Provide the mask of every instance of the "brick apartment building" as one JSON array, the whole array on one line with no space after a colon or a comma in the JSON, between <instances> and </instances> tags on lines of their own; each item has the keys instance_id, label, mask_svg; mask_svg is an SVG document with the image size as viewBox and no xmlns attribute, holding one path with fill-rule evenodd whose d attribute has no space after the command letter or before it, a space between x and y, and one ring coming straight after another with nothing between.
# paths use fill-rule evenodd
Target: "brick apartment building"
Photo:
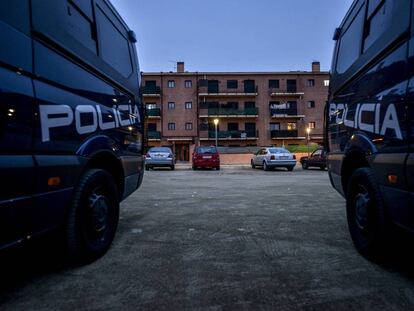
<instances>
[{"instance_id":1,"label":"brick apartment building","mask_svg":"<svg viewBox=\"0 0 414 311\"><path fill-rule=\"evenodd\" d=\"M178 62L176 72L143 73L142 82L142 91L143 101L146 108L146 120L148 146L172 146L178 160L188 161L191 149L199 145L215 145L215 130L214 119L218 119L218 146L267 146L298 145L307 143L307 128L311 128L309 137L312 142L323 143L323 111L328 96L329 76L328 72L320 72L320 62L312 62L312 71L308 72L299 71L285 72L185 72L184 62Z\"/></svg>"}]
</instances>

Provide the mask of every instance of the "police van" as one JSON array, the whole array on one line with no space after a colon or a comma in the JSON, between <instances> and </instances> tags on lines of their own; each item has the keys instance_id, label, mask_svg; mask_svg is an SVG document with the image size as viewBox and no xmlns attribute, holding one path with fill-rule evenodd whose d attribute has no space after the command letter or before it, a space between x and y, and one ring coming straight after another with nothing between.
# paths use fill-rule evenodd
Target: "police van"
<instances>
[{"instance_id":1,"label":"police van","mask_svg":"<svg viewBox=\"0 0 414 311\"><path fill-rule=\"evenodd\" d=\"M143 137L142 108L139 96L140 77L135 46L136 36L127 26L108 0L1 0L0 5L0 229L0 250L57 228L62 232L70 257L76 260L93 260L104 254L108 250L116 232L119 214L119 203L139 187L143 176Z\"/></svg>"},{"instance_id":2,"label":"police van","mask_svg":"<svg viewBox=\"0 0 414 311\"><path fill-rule=\"evenodd\" d=\"M325 138L328 155L329 176L332 184L346 199L348 226L354 243L358 251L368 257L374 258L382 253L390 240L391 232L396 226L414 232L414 39L414 2L410 0L355 0L339 28L335 32L334 37L336 41L331 72L330 97L326 111Z\"/></svg>"}]
</instances>

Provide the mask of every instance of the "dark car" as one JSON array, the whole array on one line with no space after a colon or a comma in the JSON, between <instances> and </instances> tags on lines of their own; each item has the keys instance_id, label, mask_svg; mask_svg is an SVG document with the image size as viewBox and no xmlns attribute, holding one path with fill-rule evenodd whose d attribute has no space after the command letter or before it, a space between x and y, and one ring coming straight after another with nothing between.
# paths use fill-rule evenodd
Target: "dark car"
<instances>
[{"instance_id":1,"label":"dark car","mask_svg":"<svg viewBox=\"0 0 414 311\"><path fill-rule=\"evenodd\" d=\"M302 168L306 170L310 167L317 167L321 169L321 170L325 170L327 166L326 155L324 149L317 149L308 157L301 157L300 162L302 166Z\"/></svg>"},{"instance_id":2,"label":"dark car","mask_svg":"<svg viewBox=\"0 0 414 311\"><path fill-rule=\"evenodd\" d=\"M64 238L62 244L67 246L69 258L81 262L94 260L108 250L117 230L120 202L136 190L141 183L143 175L143 156L142 152L143 132L143 111L139 94L140 77L134 35L108 0L81 1L53 0L2 0L0 4L0 172L1 179L0 196L0 250L45 233L58 230Z\"/></svg>"},{"instance_id":3,"label":"dark car","mask_svg":"<svg viewBox=\"0 0 414 311\"><path fill-rule=\"evenodd\" d=\"M216 147L209 147L202 146L195 148L192 158L192 162L193 162L192 166L193 170L195 170L199 168L215 168L216 170L220 170L220 157L218 151Z\"/></svg>"}]
</instances>

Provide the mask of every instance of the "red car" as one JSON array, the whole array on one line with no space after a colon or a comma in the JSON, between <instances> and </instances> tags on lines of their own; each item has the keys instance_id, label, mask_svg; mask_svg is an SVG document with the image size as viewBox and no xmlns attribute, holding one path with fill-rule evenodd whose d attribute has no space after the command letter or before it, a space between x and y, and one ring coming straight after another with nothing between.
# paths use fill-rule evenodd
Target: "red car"
<instances>
[{"instance_id":1,"label":"red car","mask_svg":"<svg viewBox=\"0 0 414 311\"><path fill-rule=\"evenodd\" d=\"M216 147L211 147L202 146L195 148L192 158L192 166L193 170L195 170L199 168L215 168L216 170L220 170L220 159L218 151Z\"/></svg>"}]
</instances>

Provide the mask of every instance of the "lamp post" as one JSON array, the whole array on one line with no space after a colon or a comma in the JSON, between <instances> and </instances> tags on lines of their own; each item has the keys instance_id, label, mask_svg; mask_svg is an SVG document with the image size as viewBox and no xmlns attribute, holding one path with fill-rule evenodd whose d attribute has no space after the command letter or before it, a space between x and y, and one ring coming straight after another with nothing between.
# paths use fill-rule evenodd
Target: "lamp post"
<instances>
[{"instance_id":1,"label":"lamp post","mask_svg":"<svg viewBox=\"0 0 414 311\"><path fill-rule=\"evenodd\" d=\"M220 120L216 118L215 120L214 118L214 122L213 120L215 127L215 145L217 148L218 144L218 128L217 128L219 121Z\"/></svg>"},{"instance_id":2,"label":"lamp post","mask_svg":"<svg viewBox=\"0 0 414 311\"><path fill-rule=\"evenodd\" d=\"M309 145L310 135L311 129L309 128L306 129L307 135L307 155L309 159Z\"/></svg>"}]
</instances>

